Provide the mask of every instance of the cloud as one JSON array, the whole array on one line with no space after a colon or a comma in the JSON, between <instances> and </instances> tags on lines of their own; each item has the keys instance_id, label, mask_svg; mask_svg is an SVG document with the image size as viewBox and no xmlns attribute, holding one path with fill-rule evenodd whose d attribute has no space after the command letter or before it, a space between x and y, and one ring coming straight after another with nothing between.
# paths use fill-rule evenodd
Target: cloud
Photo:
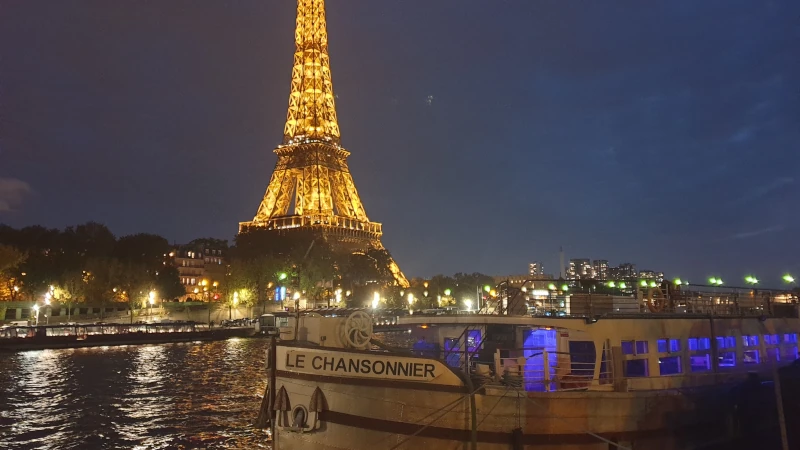
<instances>
[{"instance_id":1,"label":"cloud","mask_svg":"<svg viewBox=\"0 0 800 450\"><path fill-rule=\"evenodd\" d=\"M795 180L791 177L781 177L768 184L755 189L731 203L742 203L758 199L777 189L786 185L793 184Z\"/></svg>"},{"instance_id":2,"label":"cloud","mask_svg":"<svg viewBox=\"0 0 800 450\"><path fill-rule=\"evenodd\" d=\"M774 225L763 229L752 231L738 233L731 236L727 239L735 240L752 238L760 235L777 232L783 231L786 227L783 225Z\"/></svg>"},{"instance_id":3,"label":"cloud","mask_svg":"<svg viewBox=\"0 0 800 450\"><path fill-rule=\"evenodd\" d=\"M29 184L21 180L13 178L4 178L0 177L0 213L13 211L15 207L22 203L24 197L32 192Z\"/></svg>"}]
</instances>

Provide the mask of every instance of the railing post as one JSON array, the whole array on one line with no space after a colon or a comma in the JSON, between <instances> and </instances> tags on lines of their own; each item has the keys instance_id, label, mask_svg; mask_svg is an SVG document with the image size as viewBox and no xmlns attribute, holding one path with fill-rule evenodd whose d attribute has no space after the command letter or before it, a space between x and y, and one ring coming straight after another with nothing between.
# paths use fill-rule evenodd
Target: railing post
<instances>
[{"instance_id":1,"label":"railing post","mask_svg":"<svg viewBox=\"0 0 800 450\"><path fill-rule=\"evenodd\" d=\"M543 358L544 371L545 389L546 393L551 391L551 382L549 360L549 352L544 350L542 354Z\"/></svg>"}]
</instances>

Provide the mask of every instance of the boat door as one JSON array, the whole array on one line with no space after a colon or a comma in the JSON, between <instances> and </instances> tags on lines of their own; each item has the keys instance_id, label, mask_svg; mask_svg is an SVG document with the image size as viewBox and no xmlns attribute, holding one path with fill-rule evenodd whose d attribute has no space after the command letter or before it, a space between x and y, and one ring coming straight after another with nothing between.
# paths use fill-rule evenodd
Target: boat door
<instances>
[{"instance_id":1,"label":"boat door","mask_svg":"<svg viewBox=\"0 0 800 450\"><path fill-rule=\"evenodd\" d=\"M526 391L541 391L550 390L547 381L555 379L555 370L557 365L556 344L556 329L541 328L537 329L523 330L523 355L525 359L525 364L523 376L523 380ZM545 361L547 361L547 367L545 367ZM544 376L549 372L548 377Z\"/></svg>"}]
</instances>

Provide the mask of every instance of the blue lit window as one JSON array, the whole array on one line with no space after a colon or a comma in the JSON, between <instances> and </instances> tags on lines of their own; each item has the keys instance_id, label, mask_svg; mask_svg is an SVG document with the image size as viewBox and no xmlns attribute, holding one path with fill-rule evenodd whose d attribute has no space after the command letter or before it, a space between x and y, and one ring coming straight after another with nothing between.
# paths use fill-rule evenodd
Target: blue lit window
<instances>
[{"instance_id":1,"label":"blue lit window","mask_svg":"<svg viewBox=\"0 0 800 450\"><path fill-rule=\"evenodd\" d=\"M779 344L779 340L778 335L774 334L772 335L766 335L764 336L764 340L765 344L770 345L777 345Z\"/></svg>"},{"instance_id":2,"label":"blue lit window","mask_svg":"<svg viewBox=\"0 0 800 450\"><path fill-rule=\"evenodd\" d=\"M736 344L735 337L731 336L725 337L716 337L718 349L736 348Z\"/></svg>"},{"instance_id":3,"label":"blue lit window","mask_svg":"<svg viewBox=\"0 0 800 450\"><path fill-rule=\"evenodd\" d=\"M719 367L732 367L736 366L736 352L719 352Z\"/></svg>"},{"instance_id":4,"label":"blue lit window","mask_svg":"<svg viewBox=\"0 0 800 450\"><path fill-rule=\"evenodd\" d=\"M648 341L636 341L636 354L647 354L648 352Z\"/></svg>"},{"instance_id":5,"label":"blue lit window","mask_svg":"<svg viewBox=\"0 0 800 450\"><path fill-rule=\"evenodd\" d=\"M634 341L622 341L621 344L622 353L626 355L630 355L634 354Z\"/></svg>"},{"instance_id":6,"label":"blue lit window","mask_svg":"<svg viewBox=\"0 0 800 450\"><path fill-rule=\"evenodd\" d=\"M745 347L757 347L759 344L759 337L757 336L742 336L742 340L744 348Z\"/></svg>"},{"instance_id":7,"label":"blue lit window","mask_svg":"<svg viewBox=\"0 0 800 450\"><path fill-rule=\"evenodd\" d=\"M676 339L658 339L657 342L658 352L660 353L675 352L679 352L681 349L680 340Z\"/></svg>"},{"instance_id":8,"label":"blue lit window","mask_svg":"<svg viewBox=\"0 0 800 450\"><path fill-rule=\"evenodd\" d=\"M710 355L707 354L703 355L690 355L690 367L692 372L698 372L707 371L711 369L710 359Z\"/></svg>"},{"instance_id":9,"label":"blue lit window","mask_svg":"<svg viewBox=\"0 0 800 450\"><path fill-rule=\"evenodd\" d=\"M744 350L743 353L743 364L757 364L760 362L759 351L757 350Z\"/></svg>"},{"instance_id":10,"label":"blue lit window","mask_svg":"<svg viewBox=\"0 0 800 450\"><path fill-rule=\"evenodd\" d=\"M797 333L792 333L790 334L784 334L784 342L787 343L797 343L798 341Z\"/></svg>"},{"instance_id":11,"label":"blue lit window","mask_svg":"<svg viewBox=\"0 0 800 450\"><path fill-rule=\"evenodd\" d=\"M681 358L678 356L671 356L667 357L659 357L659 367L660 375L673 375L682 373L681 366Z\"/></svg>"},{"instance_id":12,"label":"blue lit window","mask_svg":"<svg viewBox=\"0 0 800 450\"><path fill-rule=\"evenodd\" d=\"M710 345L710 338L706 337L702 337L704 338L698 338L698 350L710 350L711 346Z\"/></svg>"},{"instance_id":13,"label":"blue lit window","mask_svg":"<svg viewBox=\"0 0 800 450\"><path fill-rule=\"evenodd\" d=\"M698 350L698 339L696 338L689 338L688 341L688 346L690 351L694 351Z\"/></svg>"}]
</instances>

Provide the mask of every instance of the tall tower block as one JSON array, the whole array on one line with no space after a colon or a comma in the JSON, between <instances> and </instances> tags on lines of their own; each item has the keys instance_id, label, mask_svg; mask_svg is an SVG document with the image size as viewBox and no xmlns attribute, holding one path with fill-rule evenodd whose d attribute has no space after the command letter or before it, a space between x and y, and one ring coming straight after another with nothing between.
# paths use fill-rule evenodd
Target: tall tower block
<instances>
[{"instance_id":1,"label":"tall tower block","mask_svg":"<svg viewBox=\"0 0 800 450\"><path fill-rule=\"evenodd\" d=\"M252 227L263 228L285 233L300 229L312 230L319 233L336 248L352 251L362 250L370 246L381 248L382 225L370 221L358 194L347 164L348 151L340 145L340 131L336 114L329 54L324 0L298 0L295 37L296 49L294 55L289 103L282 144L275 149L278 159L264 196L252 221L239 223L240 232ZM396 264L392 263L390 268L399 284L407 287L408 282Z\"/></svg>"}]
</instances>

